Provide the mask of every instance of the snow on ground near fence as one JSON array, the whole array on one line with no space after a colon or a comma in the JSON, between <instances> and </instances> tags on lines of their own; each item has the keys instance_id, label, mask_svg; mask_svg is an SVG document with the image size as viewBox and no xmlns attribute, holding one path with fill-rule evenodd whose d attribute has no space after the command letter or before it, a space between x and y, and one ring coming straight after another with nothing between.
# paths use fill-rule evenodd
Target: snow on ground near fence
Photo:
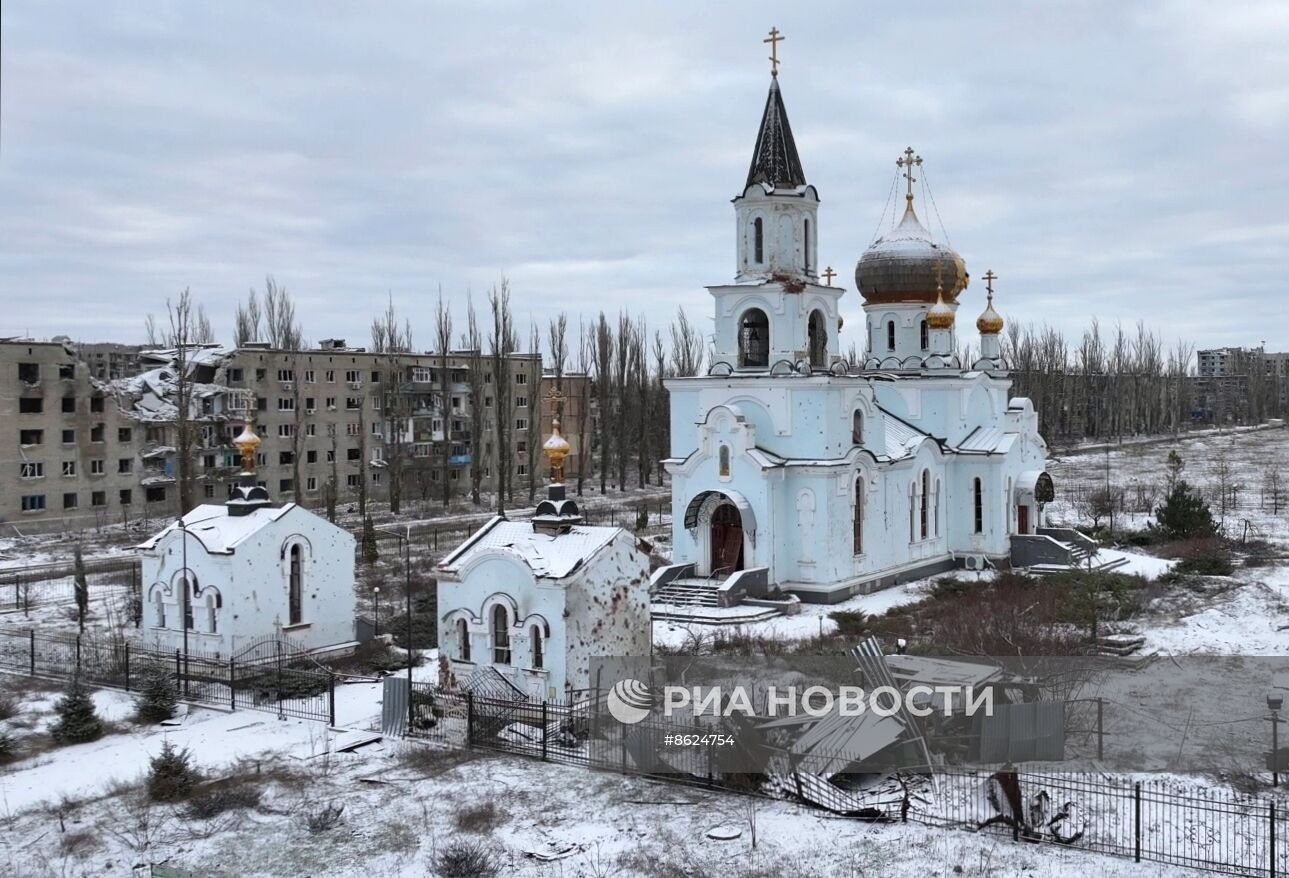
<instances>
[{"instance_id":1,"label":"snow on ground near fence","mask_svg":"<svg viewBox=\"0 0 1289 878\"><path fill-rule=\"evenodd\" d=\"M57 818L42 807L65 796L88 799L68 816L68 831L92 833L95 845L72 872L114 878L132 877L134 863L167 862L207 878L409 878L426 875L436 847L461 839L481 839L500 856L504 876L536 878L614 874L626 878L667 874L754 874L920 878L933 874L1007 878L1040 875L1056 878L1157 878L1200 874L1043 845L1017 845L1003 834L971 834L909 824L877 825L845 820L787 802L755 799L505 755L486 755L459 764L439 750L441 762L423 769L399 756L408 747L427 753L425 745L388 743L324 759L325 731L321 724L196 709L182 728L165 734L217 776L239 757L261 758L266 773L276 766L289 766L308 775L298 790L278 789L244 819L217 823L181 818L178 806L161 805L149 813L149 849L132 850L138 817L118 795L98 800L109 777L135 780L163 739L160 730L133 728L95 743L59 749L6 768L0 786L6 822L0 845L0 871L22 878L64 873ZM328 803L345 807L339 827L313 835L302 824L301 815ZM357 716L372 708L374 685L360 684L337 691L345 713ZM496 825L472 831L456 826L464 810L484 803L497 808ZM98 693L96 702L108 716L123 718L132 705L124 693ZM23 706L48 712L53 698L41 693ZM707 836L717 826L738 837L722 842ZM545 862L533 854L569 851L559 862Z\"/></svg>"},{"instance_id":2,"label":"snow on ground near fence","mask_svg":"<svg viewBox=\"0 0 1289 878\"><path fill-rule=\"evenodd\" d=\"M327 751L338 734L321 723L294 719L280 719L271 714L247 711L227 712L193 706L179 726L135 726L130 720L135 704L133 694L112 690L98 690L93 695L100 717L125 732L108 734L94 742L62 747L5 767L0 773L0 801L17 812L64 798L81 798L99 795L113 782L133 782L146 772L150 758L160 752L163 740L190 750L195 764L216 773L242 758L314 757ZM337 726L362 726L380 714L380 683L364 683L337 686ZM20 715L40 714L37 728L43 732L53 721L53 707L59 692L30 695L20 707Z\"/></svg>"}]
</instances>

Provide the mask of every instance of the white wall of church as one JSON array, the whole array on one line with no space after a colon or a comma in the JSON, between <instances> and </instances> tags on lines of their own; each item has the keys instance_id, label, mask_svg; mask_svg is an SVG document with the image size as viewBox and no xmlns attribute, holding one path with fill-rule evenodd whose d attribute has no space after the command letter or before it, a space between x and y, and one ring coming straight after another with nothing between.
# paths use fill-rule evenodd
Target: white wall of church
<instances>
[{"instance_id":1,"label":"white wall of church","mask_svg":"<svg viewBox=\"0 0 1289 878\"><path fill-rule=\"evenodd\" d=\"M187 541L187 567L199 590L191 600L193 623L187 634L189 651L231 656L260 639L281 634L310 650L354 641L355 599L354 586L355 540L348 532L305 510L294 509L276 521L269 522L236 545L230 554L206 552L195 529L185 534L177 528L161 538L152 549L141 551L144 588L143 642L161 649L181 649L184 643L183 546ZM303 565L300 624L291 625L289 606L290 576L289 554L291 545L301 546Z\"/></svg>"}]
</instances>

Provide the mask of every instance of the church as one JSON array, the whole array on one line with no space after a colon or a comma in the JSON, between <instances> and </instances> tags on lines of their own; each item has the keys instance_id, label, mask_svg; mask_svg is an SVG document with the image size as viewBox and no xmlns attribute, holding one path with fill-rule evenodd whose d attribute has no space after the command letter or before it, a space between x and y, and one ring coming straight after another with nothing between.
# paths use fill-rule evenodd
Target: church
<instances>
[{"instance_id":1,"label":"church","mask_svg":"<svg viewBox=\"0 0 1289 878\"><path fill-rule=\"evenodd\" d=\"M708 287L715 311L711 363L705 375L667 380L672 428L667 470L672 478L673 559L652 580L655 602L727 607L747 600L791 595L802 601L828 603L957 567L1008 567L1014 539L1040 535L1043 504L1053 498L1053 484L1045 470L1046 448L1031 401L1008 396L1011 384L999 341L1004 322L993 306L992 271L975 326L980 338L968 362L960 345L958 307L968 304L969 277L963 257L929 233L913 188L923 160L908 148L896 161L905 183L903 217L859 256L854 278L865 324L865 350L859 363L842 359L838 335L853 299L818 266L820 192L807 179L789 124L776 61L747 178L735 199L734 282Z\"/></svg>"}]
</instances>

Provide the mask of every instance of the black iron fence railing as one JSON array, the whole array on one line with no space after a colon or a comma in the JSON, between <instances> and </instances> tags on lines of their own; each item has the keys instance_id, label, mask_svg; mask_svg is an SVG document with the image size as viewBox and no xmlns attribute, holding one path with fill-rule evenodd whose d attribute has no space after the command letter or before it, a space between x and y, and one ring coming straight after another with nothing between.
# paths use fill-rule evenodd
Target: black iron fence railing
<instances>
[{"instance_id":1,"label":"black iron fence railing","mask_svg":"<svg viewBox=\"0 0 1289 878\"><path fill-rule=\"evenodd\" d=\"M171 677L182 700L234 709L249 709L335 724L335 675L315 666L301 667L297 658L284 654L241 661L198 652L169 651L144 647L124 639L43 635L33 630L24 632L0 631L0 669L37 676L82 680L87 683L130 691L139 690L148 674L163 673Z\"/></svg>"},{"instance_id":2,"label":"black iron fence railing","mask_svg":"<svg viewBox=\"0 0 1289 878\"><path fill-rule=\"evenodd\" d=\"M438 689L427 683L413 684L409 737L450 746L484 749L744 793L793 798L840 815L877 821L911 820L925 824L1009 835L1019 841L1049 844L1223 874L1246 876L1289 876L1286 809L1273 800L1228 790L1193 787L1173 777L1120 778L1069 772L939 770L929 775L907 775L883 786L867 788L847 775L824 776L842 754L814 750L806 757L765 747L756 754L757 770L749 771L746 751L733 760L715 746L662 747L668 735L701 734L706 730L651 716L635 726L600 720L594 691L572 702L518 702Z\"/></svg>"}]
</instances>

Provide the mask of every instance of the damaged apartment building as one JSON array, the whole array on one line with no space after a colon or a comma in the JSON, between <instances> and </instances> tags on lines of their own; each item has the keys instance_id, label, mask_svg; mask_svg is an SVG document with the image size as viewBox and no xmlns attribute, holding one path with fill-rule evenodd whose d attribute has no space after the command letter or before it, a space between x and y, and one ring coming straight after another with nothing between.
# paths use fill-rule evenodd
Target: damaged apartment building
<instances>
[{"instance_id":1,"label":"damaged apartment building","mask_svg":"<svg viewBox=\"0 0 1289 878\"><path fill-rule=\"evenodd\" d=\"M595 433L581 404L590 397L588 377L579 374L543 375L539 354L507 355L499 381L493 357L459 350L448 355L370 352L331 338L312 350L284 351L256 342L234 349L215 344L190 345L181 359L178 351L9 339L0 341L0 409L15 425L13 462L0 473L0 522L10 534L75 529L175 515L178 509L176 421L182 359L193 432L194 502L224 499L235 482L238 455L231 442L250 414L264 442L258 453L259 479L279 497L319 507L334 480L339 504L352 504L364 488L371 499L386 499L395 470L402 473L402 502L441 502L445 481L452 496L469 495L474 454L481 455L481 492L496 490L498 459L508 462L514 491L525 496L539 463L540 438L549 428L558 383L564 430L573 446L567 470L575 477L582 458L581 443ZM500 449L498 416L504 405L507 449ZM474 418L475 402L483 404L482 416Z\"/></svg>"}]
</instances>

